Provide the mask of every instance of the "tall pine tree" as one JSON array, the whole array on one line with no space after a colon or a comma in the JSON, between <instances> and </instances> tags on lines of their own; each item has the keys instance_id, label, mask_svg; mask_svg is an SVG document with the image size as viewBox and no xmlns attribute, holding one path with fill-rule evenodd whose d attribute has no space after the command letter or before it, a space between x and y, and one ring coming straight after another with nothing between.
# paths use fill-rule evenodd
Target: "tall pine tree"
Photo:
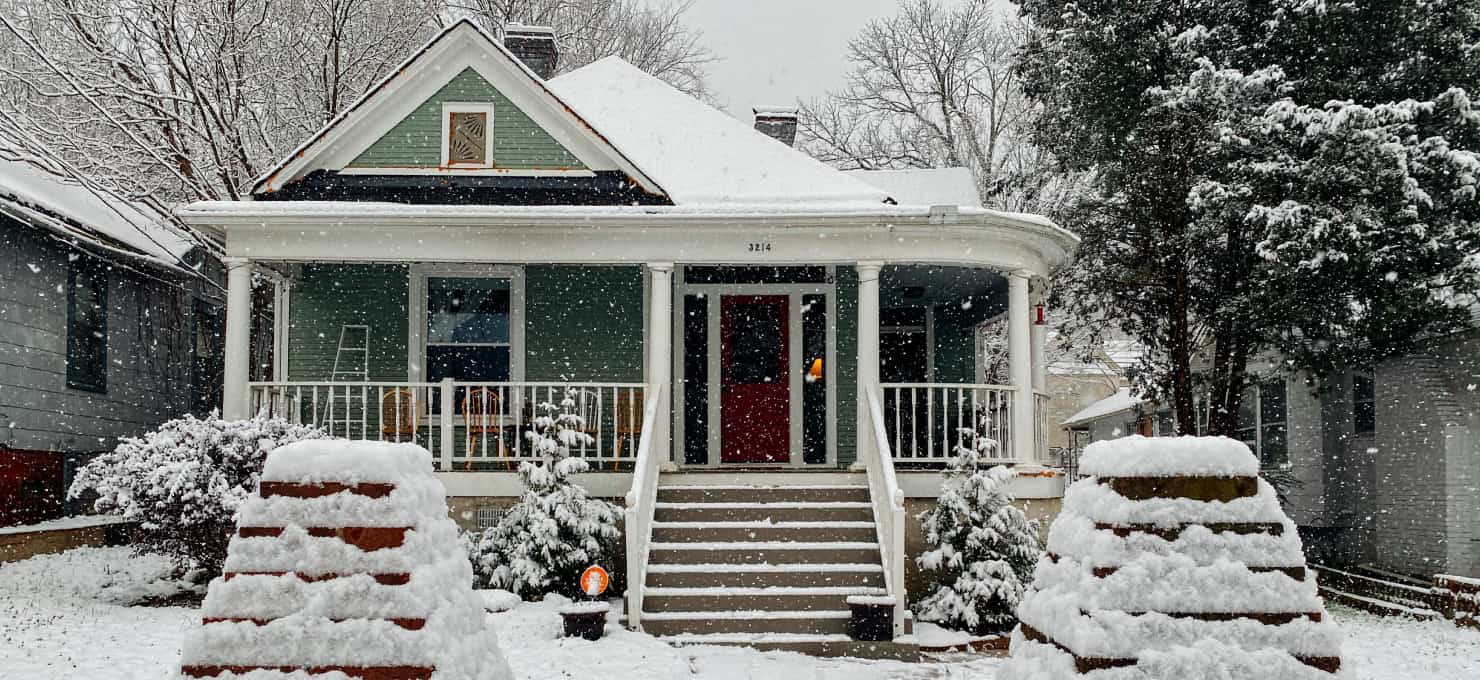
<instances>
[{"instance_id":1,"label":"tall pine tree","mask_svg":"<svg viewBox=\"0 0 1480 680\"><path fill-rule=\"evenodd\" d=\"M1388 0L1358 3L1214 0L1023 0L1023 10L1037 29L1023 58L1029 91L1043 106L1035 137L1071 170L1093 172L1092 189L1066 222L1085 239L1064 298L1071 308L1115 310L1123 330L1150 348L1138 378L1148 395L1171 404L1182 433L1194 429L1194 394L1208 395L1210 432L1232 435L1251 360L1270 351L1318 377L1405 351L1420 335L1457 328L1480 282L1471 254L1480 246L1474 191L1480 125L1467 100L1480 76L1480 13L1475 2Z\"/></svg>"}]
</instances>

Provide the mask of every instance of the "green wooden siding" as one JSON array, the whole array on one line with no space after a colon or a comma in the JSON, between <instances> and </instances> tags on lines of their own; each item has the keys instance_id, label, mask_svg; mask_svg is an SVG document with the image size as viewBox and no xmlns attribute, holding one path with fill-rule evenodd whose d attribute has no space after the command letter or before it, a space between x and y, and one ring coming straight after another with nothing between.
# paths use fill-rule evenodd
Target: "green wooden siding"
<instances>
[{"instance_id":1,"label":"green wooden siding","mask_svg":"<svg viewBox=\"0 0 1480 680\"><path fill-rule=\"evenodd\" d=\"M494 137L494 163L496 167L515 169L560 169L585 167L577 158L475 71L469 67L456 76L349 164L352 168L436 168L440 166L442 155L442 106L444 102L465 103L492 103L495 109L491 130Z\"/></svg>"},{"instance_id":2,"label":"green wooden siding","mask_svg":"<svg viewBox=\"0 0 1480 680\"><path fill-rule=\"evenodd\" d=\"M856 270L852 267L837 267L836 272L837 317L835 321L836 355L836 404L837 458L839 465L845 467L856 460L857 357L858 281Z\"/></svg>"},{"instance_id":3,"label":"green wooden siding","mask_svg":"<svg viewBox=\"0 0 1480 680\"><path fill-rule=\"evenodd\" d=\"M535 381L641 382L643 374L643 280L641 267L539 265L526 267L525 368L527 379Z\"/></svg>"},{"instance_id":4,"label":"green wooden siding","mask_svg":"<svg viewBox=\"0 0 1480 680\"><path fill-rule=\"evenodd\" d=\"M371 380L405 380L407 376L408 267L401 265L364 265L315 264L304 266L301 277L292 290L288 359L288 379L298 381L321 381L330 379L337 349L341 327L346 324L364 324L370 327L369 376Z\"/></svg>"}]
</instances>

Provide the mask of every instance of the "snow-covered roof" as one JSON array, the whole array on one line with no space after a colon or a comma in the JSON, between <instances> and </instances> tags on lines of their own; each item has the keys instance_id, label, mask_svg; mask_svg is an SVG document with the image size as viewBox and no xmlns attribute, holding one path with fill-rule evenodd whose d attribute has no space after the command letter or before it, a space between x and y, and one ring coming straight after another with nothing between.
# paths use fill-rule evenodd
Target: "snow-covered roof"
<instances>
[{"instance_id":1,"label":"snow-covered roof","mask_svg":"<svg viewBox=\"0 0 1480 680\"><path fill-rule=\"evenodd\" d=\"M887 193L898 203L914 205L951 205L967 207L982 207L975 180L969 169L961 167L946 168L889 170L859 170L845 171L847 175L857 178Z\"/></svg>"},{"instance_id":2,"label":"snow-covered roof","mask_svg":"<svg viewBox=\"0 0 1480 680\"><path fill-rule=\"evenodd\" d=\"M1092 404L1062 422L1062 426L1069 427L1085 424L1104 417L1132 410L1146 401L1132 395L1130 388L1120 388L1116 393Z\"/></svg>"},{"instance_id":3,"label":"snow-covered roof","mask_svg":"<svg viewBox=\"0 0 1480 680\"><path fill-rule=\"evenodd\" d=\"M826 165L753 129L753 127L713 108L616 57L608 57L548 81L546 86L662 187L676 205L704 203L716 204L882 203L890 196L881 190Z\"/></svg>"},{"instance_id":4,"label":"snow-covered roof","mask_svg":"<svg viewBox=\"0 0 1480 680\"><path fill-rule=\"evenodd\" d=\"M194 242L149 215L138 206L70 180L47 172L23 160L5 158L3 153L0 157L0 210L16 218L70 237L79 238L106 249L171 265L178 265L180 259L194 246Z\"/></svg>"}]
</instances>

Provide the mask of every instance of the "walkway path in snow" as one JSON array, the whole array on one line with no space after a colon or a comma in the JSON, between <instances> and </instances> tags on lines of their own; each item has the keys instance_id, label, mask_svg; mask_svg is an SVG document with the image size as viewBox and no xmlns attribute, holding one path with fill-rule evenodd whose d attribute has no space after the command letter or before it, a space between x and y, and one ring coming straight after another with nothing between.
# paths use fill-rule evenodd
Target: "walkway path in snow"
<instances>
[{"instance_id":1,"label":"walkway path in snow","mask_svg":"<svg viewBox=\"0 0 1480 680\"><path fill-rule=\"evenodd\" d=\"M181 638L194 623L195 610L176 607L127 607L118 603L171 593L173 585L157 580L168 571L164 561L134 557L121 548L87 548L0 566L0 677L34 680L105 678L112 680L166 680L178 669ZM543 603L492 616L516 677L522 680L566 680L570 678L601 678L605 680L739 679L884 680L990 678L1000 659L968 657L917 664L814 658L795 654L712 647L676 649L645 635L617 630L598 643L556 637L559 622L554 603ZM1344 630L1347 673L1359 680L1446 680L1480 676L1480 631L1458 629L1447 623L1385 619L1333 606L1332 613Z\"/></svg>"}]
</instances>

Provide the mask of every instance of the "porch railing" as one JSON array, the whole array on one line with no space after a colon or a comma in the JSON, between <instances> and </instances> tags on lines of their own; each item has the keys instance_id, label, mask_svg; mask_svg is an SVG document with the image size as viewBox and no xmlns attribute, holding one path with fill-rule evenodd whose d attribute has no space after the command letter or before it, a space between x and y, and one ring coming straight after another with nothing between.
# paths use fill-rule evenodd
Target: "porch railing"
<instances>
[{"instance_id":1,"label":"porch railing","mask_svg":"<svg viewBox=\"0 0 1480 680\"><path fill-rule=\"evenodd\" d=\"M627 599L628 627L640 631L651 529L654 516L660 464L665 456L656 443L658 423L664 412L663 406L664 386L658 385L648 390L646 402L643 407L643 433L640 439L633 468L632 485L625 497L625 523L624 527L628 584Z\"/></svg>"},{"instance_id":2,"label":"porch railing","mask_svg":"<svg viewBox=\"0 0 1480 680\"><path fill-rule=\"evenodd\" d=\"M550 403L581 416L591 440L572 450L572 454L587 459L595 469L615 469L633 464L644 427L644 385L640 383L599 382L496 382L443 380L438 382L375 381L360 382L262 382L250 384L250 404L254 413L268 413L297 423L318 426L335 437L419 443L437 455L438 468L444 471L504 471L516 469L519 461L533 458L527 437L544 404Z\"/></svg>"},{"instance_id":3,"label":"porch railing","mask_svg":"<svg viewBox=\"0 0 1480 680\"><path fill-rule=\"evenodd\" d=\"M885 587L888 594L894 598L894 631L897 636L903 634L904 610L907 599L905 580L905 512L904 507L905 495L898 483L887 429L877 387L868 384L865 389L870 426L865 435L872 437L872 446L860 446L860 453L864 456L882 562L885 569Z\"/></svg>"},{"instance_id":4,"label":"porch railing","mask_svg":"<svg viewBox=\"0 0 1480 680\"><path fill-rule=\"evenodd\" d=\"M971 445L973 434L989 438L996 443L987 457L988 462L1014 463L1013 450L1012 414L1017 390L1010 386L974 384L916 383L890 383L882 385L882 417L896 463L941 463L954 455L957 447Z\"/></svg>"}]
</instances>

